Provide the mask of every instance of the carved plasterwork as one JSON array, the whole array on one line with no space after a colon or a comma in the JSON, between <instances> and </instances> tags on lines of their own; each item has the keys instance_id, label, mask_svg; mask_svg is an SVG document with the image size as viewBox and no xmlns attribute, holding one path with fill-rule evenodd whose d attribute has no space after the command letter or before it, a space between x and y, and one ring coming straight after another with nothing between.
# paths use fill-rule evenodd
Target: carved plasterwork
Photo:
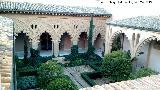
<instances>
[{"instance_id":1,"label":"carved plasterwork","mask_svg":"<svg viewBox=\"0 0 160 90\"><path fill-rule=\"evenodd\" d=\"M83 32L87 32L87 36L89 33L90 21L90 17L73 17L57 16L39 15L33 15L11 14L4 14L4 16L8 17L13 19L15 26L14 24L15 30L15 34L17 37L18 33L24 32L29 38L30 42L35 42L31 44L36 48L37 48L37 46L40 41L40 37L42 34L43 33L47 32L50 36L51 34L52 41L58 40L59 43L60 41L60 39L63 34L63 33L67 32L71 37L71 41L78 41L79 35ZM103 20L98 17L95 17L94 20L94 24L95 26L93 34L93 39L94 41L99 33L100 33L102 37L102 40L105 36L106 31L105 27L105 23L107 18L106 18ZM36 43L35 44L35 45L32 44Z\"/></svg>"}]
</instances>

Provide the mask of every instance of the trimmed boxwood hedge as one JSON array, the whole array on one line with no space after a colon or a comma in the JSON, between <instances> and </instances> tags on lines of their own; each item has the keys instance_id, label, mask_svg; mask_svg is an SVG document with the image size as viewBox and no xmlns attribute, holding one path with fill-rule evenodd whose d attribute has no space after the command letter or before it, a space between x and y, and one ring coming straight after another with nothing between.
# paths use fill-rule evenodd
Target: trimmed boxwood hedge
<instances>
[{"instance_id":1,"label":"trimmed boxwood hedge","mask_svg":"<svg viewBox=\"0 0 160 90\"><path fill-rule=\"evenodd\" d=\"M37 78L34 76L26 76L22 77L18 77L17 80L17 86L18 90L24 90L37 88L38 86Z\"/></svg>"},{"instance_id":2,"label":"trimmed boxwood hedge","mask_svg":"<svg viewBox=\"0 0 160 90\"><path fill-rule=\"evenodd\" d=\"M94 71L96 72L87 72L81 73L81 77L91 86L93 86L97 84L91 79L102 78L102 76L101 72Z\"/></svg>"},{"instance_id":3,"label":"trimmed boxwood hedge","mask_svg":"<svg viewBox=\"0 0 160 90\"><path fill-rule=\"evenodd\" d=\"M17 71L19 76L21 77L26 76L33 76L31 75L37 76L37 70L32 70L34 71L25 71L27 72L21 71Z\"/></svg>"},{"instance_id":4,"label":"trimmed boxwood hedge","mask_svg":"<svg viewBox=\"0 0 160 90\"><path fill-rule=\"evenodd\" d=\"M87 72L83 73L81 73L81 77L91 86L93 86L97 84L92 80L91 80L87 74L89 73Z\"/></svg>"},{"instance_id":5,"label":"trimmed boxwood hedge","mask_svg":"<svg viewBox=\"0 0 160 90\"><path fill-rule=\"evenodd\" d=\"M88 65L96 71L100 71L100 68L98 67L94 64L92 64Z\"/></svg>"},{"instance_id":6,"label":"trimmed boxwood hedge","mask_svg":"<svg viewBox=\"0 0 160 90\"><path fill-rule=\"evenodd\" d=\"M31 75L37 76L37 67L29 66L25 66L27 67L18 68L17 71L20 77L27 76L33 76Z\"/></svg>"},{"instance_id":7,"label":"trimmed boxwood hedge","mask_svg":"<svg viewBox=\"0 0 160 90\"><path fill-rule=\"evenodd\" d=\"M96 71L100 71L100 69L101 63L89 63L88 65Z\"/></svg>"}]
</instances>

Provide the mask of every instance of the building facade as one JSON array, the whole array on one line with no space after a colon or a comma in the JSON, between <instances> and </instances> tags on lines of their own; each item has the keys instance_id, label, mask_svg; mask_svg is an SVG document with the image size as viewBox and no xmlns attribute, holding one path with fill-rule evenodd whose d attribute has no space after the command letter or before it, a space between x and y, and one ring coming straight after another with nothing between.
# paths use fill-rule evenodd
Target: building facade
<instances>
[{"instance_id":1,"label":"building facade","mask_svg":"<svg viewBox=\"0 0 160 90\"><path fill-rule=\"evenodd\" d=\"M136 60L134 63L136 68L144 67L148 67L160 73L160 42L159 44L160 37L159 33L160 29L160 17L155 17L143 16L132 18L116 21L109 22L112 16L102 8L87 7L89 8L81 7L59 6L55 5L33 4L29 3L7 2L0 2L0 16L6 17L12 19L8 21L5 21L1 19L0 20L5 22L0 22L0 29L3 32L7 30L14 31L15 43L15 52L20 53L18 52L23 52L24 48L24 39L27 39L27 44L29 48L37 49L48 54L53 55L57 57L63 55L69 54L72 45L78 45L80 54L87 50L87 39L89 28L90 16L94 16L94 22L95 28L94 26L93 40L93 44L98 52L105 52L105 54L110 53L115 39L119 34L121 37L121 49L125 51L131 51L131 58ZM6 50L1 51L0 54L2 54L6 51L5 58L1 55L0 58L5 60L8 63L1 65L1 75L2 87L11 88L11 84L12 70L13 67L12 63L12 53L10 49L14 47L10 47L9 51ZM10 42L13 38L10 40L5 39L8 43L13 44ZM6 22L10 22L9 26L5 26L9 24ZM2 37L1 42L4 40ZM9 33L5 35L10 35ZM6 45L13 46L8 44Z\"/></svg>"},{"instance_id":2,"label":"building facade","mask_svg":"<svg viewBox=\"0 0 160 90\"><path fill-rule=\"evenodd\" d=\"M2 2L0 3L1 9L1 16L7 17L13 20L14 21L15 31L16 41L15 39L16 47L16 52L22 52L23 50L23 42L24 44L23 38L26 37L27 41L29 47L43 51L50 51L50 55L55 55L56 57L60 54L63 55L68 54L70 53L70 49L73 44L78 45L79 49L79 52L85 52L87 49L87 39L89 28L90 17L91 15L94 17L94 21L95 29L94 27L93 39L94 37L93 43L97 50L105 51L104 50L104 42L106 29L105 24L108 19L109 21L109 19L111 15L102 8L88 7L89 8L84 7L80 7L60 6L52 5L36 4L26 3L6 2ZM24 6L26 7L21 7Z\"/></svg>"},{"instance_id":3,"label":"building facade","mask_svg":"<svg viewBox=\"0 0 160 90\"><path fill-rule=\"evenodd\" d=\"M158 16L138 16L140 17L136 17L124 19L122 20L114 21L107 23L106 36L105 48L106 52L104 53L110 53L112 48L113 42L116 37L116 36L121 35L122 50L127 51L129 50L131 54L131 58L136 60L135 61L134 63L136 67L136 68L147 67L158 72L160 72L160 51L159 46L160 48L160 42L159 44L160 36L160 32L159 34L160 28L159 29L160 23L160 17Z\"/></svg>"}]
</instances>

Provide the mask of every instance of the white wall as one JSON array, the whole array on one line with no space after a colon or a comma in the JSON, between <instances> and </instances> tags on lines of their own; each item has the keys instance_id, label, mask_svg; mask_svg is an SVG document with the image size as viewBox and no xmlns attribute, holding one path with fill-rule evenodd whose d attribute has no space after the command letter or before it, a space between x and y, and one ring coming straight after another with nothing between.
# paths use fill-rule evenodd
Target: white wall
<instances>
[{"instance_id":1,"label":"white wall","mask_svg":"<svg viewBox=\"0 0 160 90\"><path fill-rule=\"evenodd\" d=\"M147 43L143 45L140 51L140 52L144 52L145 53L138 56L137 57L137 65L138 67L145 66L147 61L147 57L148 51L149 43Z\"/></svg>"},{"instance_id":2,"label":"white wall","mask_svg":"<svg viewBox=\"0 0 160 90\"><path fill-rule=\"evenodd\" d=\"M152 46L150 60L148 66L150 68L158 72L160 72L160 50L157 49Z\"/></svg>"},{"instance_id":3,"label":"white wall","mask_svg":"<svg viewBox=\"0 0 160 90\"><path fill-rule=\"evenodd\" d=\"M123 48L124 51L126 51L130 50L131 52L131 47L129 46L131 46L127 37L124 35Z\"/></svg>"}]
</instances>

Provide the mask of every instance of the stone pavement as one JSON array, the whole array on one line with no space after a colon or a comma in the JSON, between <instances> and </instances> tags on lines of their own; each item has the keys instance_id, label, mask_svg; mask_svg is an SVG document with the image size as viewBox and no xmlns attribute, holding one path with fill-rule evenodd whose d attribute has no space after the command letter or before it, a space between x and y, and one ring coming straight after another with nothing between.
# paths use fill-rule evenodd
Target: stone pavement
<instances>
[{"instance_id":1,"label":"stone pavement","mask_svg":"<svg viewBox=\"0 0 160 90\"><path fill-rule=\"evenodd\" d=\"M113 83L101 85L96 85L92 87L82 88L79 90L160 90L160 73L159 75L155 75L139 78L134 80L130 80L124 81Z\"/></svg>"},{"instance_id":2,"label":"stone pavement","mask_svg":"<svg viewBox=\"0 0 160 90\"><path fill-rule=\"evenodd\" d=\"M64 72L66 76L67 74L71 79L78 87L79 89L82 88L89 87L90 85L89 86L85 80L84 81L80 74L84 72L90 72L94 71L91 67L83 65L81 66L69 67L65 67L64 71L66 72Z\"/></svg>"}]
</instances>

